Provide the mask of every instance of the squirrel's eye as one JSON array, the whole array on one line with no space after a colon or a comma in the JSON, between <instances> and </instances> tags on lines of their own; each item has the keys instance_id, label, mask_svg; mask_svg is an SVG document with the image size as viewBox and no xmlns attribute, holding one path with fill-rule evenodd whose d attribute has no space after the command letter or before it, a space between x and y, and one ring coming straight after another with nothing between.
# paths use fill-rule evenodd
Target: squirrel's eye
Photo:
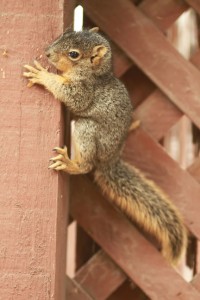
<instances>
[{"instance_id":1,"label":"squirrel's eye","mask_svg":"<svg viewBox=\"0 0 200 300\"><path fill-rule=\"evenodd\" d=\"M68 54L70 58L75 59L77 59L80 55L80 53L76 51L70 51Z\"/></svg>"}]
</instances>

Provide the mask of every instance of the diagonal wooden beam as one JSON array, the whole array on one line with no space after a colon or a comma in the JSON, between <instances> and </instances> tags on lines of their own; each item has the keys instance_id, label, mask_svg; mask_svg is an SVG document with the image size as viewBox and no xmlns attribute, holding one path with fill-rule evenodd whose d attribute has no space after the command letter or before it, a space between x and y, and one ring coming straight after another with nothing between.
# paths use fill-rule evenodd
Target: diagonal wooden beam
<instances>
[{"instance_id":1,"label":"diagonal wooden beam","mask_svg":"<svg viewBox=\"0 0 200 300\"><path fill-rule=\"evenodd\" d=\"M189 229L200 239L200 229L199 216L200 204L199 200L200 190L200 184L186 171L182 170L176 162L166 153L164 149L151 138L140 128L130 134L127 141L124 153L124 157L132 164L142 170L147 176L158 184L170 197L178 207L184 216Z\"/></svg>"},{"instance_id":2,"label":"diagonal wooden beam","mask_svg":"<svg viewBox=\"0 0 200 300\"><path fill-rule=\"evenodd\" d=\"M154 138L158 140L162 138L166 133L183 115L182 111L176 107L163 92L157 89L157 90L149 95L146 100L141 103L134 111L134 118L141 120L141 126ZM139 6L142 12L149 18L157 25L159 29L164 31L169 28L178 17L190 7L184 2L170 0L165 0L163 1L157 0L153 2L150 0L144 0ZM191 59L191 62L199 68L200 64L200 53L196 53ZM133 97L134 100L134 94Z\"/></svg>"},{"instance_id":3,"label":"diagonal wooden beam","mask_svg":"<svg viewBox=\"0 0 200 300\"><path fill-rule=\"evenodd\" d=\"M162 138L171 127L183 116L183 112L175 105L171 102L169 98L158 89L156 89L153 93L148 96L134 111L134 115L135 119L140 119L142 128L150 134L153 138L158 140ZM191 63L200 71L200 49L191 57Z\"/></svg>"},{"instance_id":4,"label":"diagonal wooden beam","mask_svg":"<svg viewBox=\"0 0 200 300\"><path fill-rule=\"evenodd\" d=\"M107 299L126 279L126 276L120 269L109 257L104 251L101 250L91 258L82 268L77 271L75 278L76 282L80 284L84 289L86 291L96 299L101 300Z\"/></svg>"},{"instance_id":5,"label":"diagonal wooden beam","mask_svg":"<svg viewBox=\"0 0 200 300\"><path fill-rule=\"evenodd\" d=\"M149 18L155 23L160 30L165 32L177 19L182 13L186 11L189 7L186 3L181 1L167 0L162 1L158 0L156 0L152 2L152 0L144 0L146 1L142 1L140 5L138 6L141 11ZM121 50L116 48L114 52L114 68L115 74L119 77L127 71L132 66L132 62L131 61Z\"/></svg>"},{"instance_id":6,"label":"diagonal wooden beam","mask_svg":"<svg viewBox=\"0 0 200 300\"><path fill-rule=\"evenodd\" d=\"M67 276L66 277L65 283L66 285L66 295L65 299L68 300L95 300L95 298L91 297L75 280L71 279Z\"/></svg>"},{"instance_id":7,"label":"diagonal wooden beam","mask_svg":"<svg viewBox=\"0 0 200 300\"><path fill-rule=\"evenodd\" d=\"M196 274L192 281L192 285L200 292L200 274Z\"/></svg>"},{"instance_id":8,"label":"diagonal wooden beam","mask_svg":"<svg viewBox=\"0 0 200 300\"><path fill-rule=\"evenodd\" d=\"M200 14L200 4L199 0L185 0L193 9L197 11L198 14Z\"/></svg>"},{"instance_id":9,"label":"diagonal wooden beam","mask_svg":"<svg viewBox=\"0 0 200 300\"><path fill-rule=\"evenodd\" d=\"M194 65L199 69L200 69L200 49L198 49L191 58L191 61L193 64Z\"/></svg>"},{"instance_id":10,"label":"diagonal wooden beam","mask_svg":"<svg viewBox=\"0 0 200 300\"><path fill-rule=\"evenodd\" d=\"M135 118L141 119L141 122L144 129L149 133L156 139L162 138L172 125L178 121L182 117L182 113L173 103L169 102L169 98L164 95L161 91L156 90L155 93L153 93L147 98L148 102L144 101L135 111ZM166 0L162 1L158 0L152 2L151 0L144 0L139 6L143 13L155 23L159 29L164 30L168 29L179 16L185 11L189 8L188 4L184 2L180 1L170 1ZM191 61L196 67L200 68L200 51L199 51L192 56ZM191 3L195 3L197 4L200 2L191 0ZM156 121L157 119L159 122L159 127ZM162 112L160 109L162 106ZM159 121L162 120L162 123Z\"/></svg>"},{"instance_id":11,"label":"diagonal wooden beam","mask_svg":"<svg viewBox=\"0 0 200 300\"><path fill-rule=\"evenodd\" d=\"M191 166L189 166L187 170L199 184L200 182L200 157L198 157Z\"/></svg>"},{"instance_id":12,"label":"diagonal wooden beam","mask_svg":"<svg viewBox=\"0 0 200 300\"><path fill-rule=\"evenodd\" d=\"M184 1L164 0L153 0L155 1L149 0L143 0L139 6L140 10L149 18L154 22L154 23L160 30L165 31L179 18L181 14L185 12L189 7Z\"/></svg>"},{"instance_id":13,"label":"diagonal wooden beam","mask_svg":"<svg viewBox=\"0 0 200 300\"><path fill-rule=\"evenodd\" d=\"M133 115L135 119L140 120L142 128L152 137L156 140L161 140L168 131L183 115L182 111L179 110L160 90L157 89L147 97L134 111Z\"/></svg>"},{"instance_id":14,"label":"diagonal wooden beam","mask_svg":"<svg viewBox=\"0 0 200 300\"><path fill-rule=\"evenodd\" d=\"M144 239L144 238L124 216L116 210L99 194L97 189L86 176L73 176L71 179L71 212L73 216L78 222L96 241L105 251L124 271L137 285L141 287L148 296L153 300L161 299L164 300L186 300L190 299L195 300L199 300L200 295L191 284L187 283L166 263L164 259L153 246Z\"/></svg>"},{"instance_id":15,"label":"diagonal wooden beam","mask_svg":"<svg viewBox=\"0 0 200 300\"><path fill-rule=\"evenodd\" d=\"M129 93L129 95L132 101L134 109L136 107L146 99L149 95L155 91L156 87L152 81L143 73L141 69L139 69L135 64L132 68L127 71L125 75L121 77L121 80L125 85Z\"/></svg>"},{"instance_id":16,"label":"diagonal wooden beam","mask_svg":"<svg viewBox=\"0 0 200 300\"><path fill-rule=\"evenodd\" d=\"M200 84L200 72L180 55L166 39L163 35L150 20L141 13L130 1L116 0L114 6L112 2L104 0L84 1L82 1L87 13L108 35L112 37L113 41L121 47L125 52L155 83L170 99L174 103L187 115L188 115L195 124L200 127L200 108L199 104ZM119 25L119 20L123 15L123 21ZM131 39L134 42L130 43Z\"/></svg>"},{"instance_id":17,"label":"diagonal wooden beam","mask_svg":"<svg viewBox=\"0 0 200 300\"><path fill-rule=\"evenodd\" d=\"M135 287L130 280L128 280L122 284L108 299L105 300L123 300L121 299L130 300L150 300L150 298L146 296L142 290L138 287Z\"/></svg>"},{"instance_id":18,"label":"diagonal wooden beam","mask_svg":"<svg viewBox=\"0 0 200 300\"><path fill-rule=\"evenodd\" d=\"M113 53L113 62L114 74L118 77L120 77L125 73L132 67L133 63L125 54L119 47L115 46L112 47Z\"/></svg>"}]
</instances>

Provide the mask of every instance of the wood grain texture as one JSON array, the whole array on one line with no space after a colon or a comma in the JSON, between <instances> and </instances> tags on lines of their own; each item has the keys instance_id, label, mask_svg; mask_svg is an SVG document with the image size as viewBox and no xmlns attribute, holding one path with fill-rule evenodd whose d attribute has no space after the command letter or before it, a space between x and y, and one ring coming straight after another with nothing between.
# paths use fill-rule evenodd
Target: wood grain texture
<instances>
[{"instance_id":1,"label":"wood grain texture","mask_svg":"<svg viewBox=\"0 0 200 300\"><path fill-rule=\"evenodd\" d=\"M180 55L166 39L153 23L153 22L143 15L130 1L116 0L115 5L105 0L99 1L96 0L92 1L82 1L87 13L108 35L112 37L113 41L121 47L124 51L167 96L200 128L200 107L199 103L200 85L200 72ZM118 21L123 15L123 23ZM130 39L135 42L130 43Z\"/></svg>"},{"instance_id":2,"label":"wood grain texture","mask_svg":"<svg viewBox=\"0 0 200 300\"><path fill-rule=\"evenodd\" d=\"M200 209L199 197L200 191L200 186L194 178L186 171L182 170L179 166L165 151L162 147L158 144L140 128L130 134L127 140L124 155L125 159L135 166L142 170L147 177L157 183L170 197L178 207L182 213L189 228L199 239L200 237L199 211Z\"/></svg>"},{"instance_id":3,"label":"wood grain texture","mask_svg":"<svg viewBox=\"0 0 200 300\"><path fill-rule=\"evenodd\" d=\"M169 98L158 89L157 89L146 98L134 111L134 118L141 120L141 126L154 138L158 140L162 138L167 132L184 114L171 102ZM158 28L164 31L168 29L173 23L188 7L187 3L181 2L176 2L172 0L170 1L166 0L164 3L157 0L153 2L148 0L142 2L139 6L140 10L157 25ZM129 91L129 93L133 102L134 106L141 102L144 98L140 96L145 95L145 91L149 92L148 91L148 87L150 83L150 79L148 85L148 78L143 75L143 77L137 75L137 80L135 80L134 73L129 71L122 78ZM154 85L151 83L152 87Z\"/></svg>"},{"instance_id":4,"label":"wood grain texture","mask_svg":"<svg viewBox=\"0 0 200 300\"><path fill-rule=\"evenodd\" d=\"M121 78L121 80L125 85L128 90L129 94L130 97L134 108L136 107L152 93L153 93L156 88L156 87L152 81L144 74L144 72L136 66L134 66L126 72Z\"/></svg>"},{"instance_id":5,"label":"wood grain texture","mask_svg":"<svg viewBox=\"0 0 200 300\"><path fill-rule=\"evenodd\" d=\"M116 210L99 194L97 189L91 181L85 176L72 176L71 195L71 211L73 216L78 222L96 241L104 250L135 283L142 288L145 293L153 300L174 300L178 299L187 300L199 300L200 295L194 287L184 281L164 260L164 259L154 247L147 242L144 238L123 215Z\"/></svg>"},{"instance_id":6,"label":"wood grain texture","mask_svg":"<svg viewBox=\"0 0 200 300\"><path fill-rule=\"evenodd\" d=\"M76 244L75 263L75 269L76 271L80 269L99 249L99 247L91 237L85 232L81 226L77 225L76 238Z\"/></svg>"},{"instance_id":7,"label":"wood grain texture","mask_svg":"<svg viewBox=\"0 0 200 300\"><path fill-rule=\"evenodd\" d=\"M196 274L192 281L193 286L198 290L199 290L200 293L200 274L198 274L200 273Z\"/></svg>"},{"instance_id":8,"label":"wood grain texture","mask_svg":"<svg viewBox=\"0 0 200 300\"><path fill-rule=\"evenodd\" d=\"M185 114L181 111L178 107L172 103L168 97L159 89L155 89L155 91L148 96L134 111L134 118L140 120L142 128L151 135L154 139L159 140L164 137L168 130ZM199 71L200 67L200 51L197 51L191 58L191 62ZM134 99L134 93L133 93L131 98ZM132 88L133 92L135 90ZM138 98L136 96L136 101ZM131 78L128 80L131 81Z\"/></svg>"},{"instance_id":9,"label":"wood grain texture","mask_svg":"<svg viewBox=\"0 0 200 300\"><path fill-rule=\"evenodd\" d=\"M141 121L141 127L152 137L157 140L159 140L165 136L170 128L184 115L160 90L157 89L147 97L134 111L133 115L135 119Z\"/></svg>"},{"instance_id":10,"label":"wood grain texture","mask_svg":"<svg viewBox=\"0 0 200 300\"><path fill-rule=\"evenodd\" d=\"M152 2L152 0L144 0L146 1L142 1L138 8L149 18L157 25L160 30L165 31L171 26L182 13L188 9L188 5L184 2L180 1L168 0L162 1L162 2L158 0ZM122 76L132 65L131 61L120 49L115 46L113 50L114 50L114 71L117 76L118 77Z\"/></svg>"},{"instance_id":11,"label":"wood grain texture","mask_svg":"<svg viewBox=\"0 0 200 300\"><path fill-rule=\"evenodd\" d=\"M200 182L200 159L199 157L197 158L196 159L193 164L189 166L187 170L199 184Z\"/></svg>"},{"instance_id":12,"label":"wood grain texture","mask_svg":"<svg viewBox=\"0 0 200 300\"><path fill-rule=\"evenodd\" d=\"M109 296L125 281L126 277L125 275L107 255L101 250L91 258L77 273L75 277L76 282L80 284L85 290L97 300L104 300Z\"/></svg>"},{"instance_id":13,"label":"wood grain texture","mask_svg":"<svg viewBox=\"0 0 200 300\"><path fill-rule=\"evenodd\" d=\"M132 62L124 53L123 51L122 51L116 46L112 44L113 58L113 69L115 76L120 77L131 67L133 63Z\"/></svg>"},{"instance_id":14,"label":"wood grain texture","mask_svg":"<svg viewBox=\"0 0 200 300\"><path fill-rule=\"evenodd\" d=\"M63 1L42 1L37 0L25 1L1 1L0 32L2 42L0 48L0 87L1 91L0 98L1 113L0 124L1 161L0 180L1 189L0 204L1 208L0 215L0 299L5 300L28 300L64 299L65 287L63 281L65 270L65 250L67 211L66 190L64 186L64 177L52 172L47 169L49 159L52 155L51 149L63 142L62 137L63 120L61 112L61 106L43 88L35 87L30 89L26 87L27 81L22 76L24 63L32 63L35 58L40 59L46 45L62 32L63 24ZM2 55L3 50L7 51L7 56Z\"/></svg>"},{"instance_id":15,"label":"wood grain texture","mask_svg":"<svg viewBox=\"0 0 200 300\"><path fill-rule=\"evenodd\" d=\"M194 8L195 11L199 14L200 14L200 4L199 0L186 0L186 4L187 3L193 8Z\"/></svg>"},{"instance_id":16,"label":"wood grain texture","mask_svg":"<svg viewBox=\"0 0 200 300\"><path fill-rule=\"evenodd\" d=\"M123 300L121 299L130 300L150 300L150 298L145 295L139 288L134 286L135 285L128 280L124 283L124 284L120 286L118 290L113 293L107 300Z\"/></svg>"},{"instance_id":17,"label":"wood grain texture","mask_svg":"<svg viewBox=\"0 0 200 300\"><path fill-rule=\"evenodd\" d=\"M161 90L157 89L152 93L139 105L134 112L135 119L139 119L141 121L141 125L154 139L161 140L168 131L183 115L183 114L170 100ZM184 2L180 1L168 0L161 1L157 0L153 2L150 0L144 0L139 6L140 10L149 18L153 21L160 30L165 31L169 28L182 13L188 9L188 5ZM140 79L140 84L133 79L130 74L129 81L134 81L135 90L133 87L127 85L128 89L134 92L130 94L132 99L133 99L133 103L137 102L137 92L135 98L135 91L140 90L140 93L144 93L145 89L140 86L142 85L146 88L145 81ZM194 65L198 66L198 55L196 55L190 60ZM124 75L128 77L128 74Z\"/></svg>"},{"instance_id":18,"label":"wood grain texture","mask_svg":"<svg viewBox=\"0 0 200 300\"><path fill-rule=\"evenodd\" d=\"M91 297L76 281L71 279L67 276L66 277L66 294L65 299L68 300L95 300L95 298Z\"/></svg>"},{"instance_id":19,"label":"wood grain texture","mask_svg":"<svg viewBox=\"0 0 200 300\"><path fill-rule=\"evenodd\" d=\"M153 0L155 1L149 0L143 0L139 6L140 10L153 21L156 26L163 31L166 31L178 18L182 13L186 11L189 7L184 1L165 0L159 1L161 0Z\"/></svg>"}]
</instances>

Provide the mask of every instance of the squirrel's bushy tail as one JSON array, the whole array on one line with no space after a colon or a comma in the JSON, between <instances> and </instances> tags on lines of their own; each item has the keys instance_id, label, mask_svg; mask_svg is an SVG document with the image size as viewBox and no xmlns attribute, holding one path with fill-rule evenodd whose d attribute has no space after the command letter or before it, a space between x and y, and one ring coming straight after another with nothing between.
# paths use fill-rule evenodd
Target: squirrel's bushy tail
<instances>
[{"instance_id":1,"label":"squirrel's bushy tail","mask_svg":"<svg viewBox=\"0 0 200 300\"><path fill-rule=\"evenodd\" d=\"M102 189L121 211L127 215L132 220L146 231L153 235L161 245L163 254L171 263L175 264L181 256L186 247L187 241L187 234L181 218L175 206L169 201L167 196L152 182L148 180L134 167L130 166L121 160L120 160L103 165L96 169L95 174L95 180Z\"/></svg>"}]
</instances>

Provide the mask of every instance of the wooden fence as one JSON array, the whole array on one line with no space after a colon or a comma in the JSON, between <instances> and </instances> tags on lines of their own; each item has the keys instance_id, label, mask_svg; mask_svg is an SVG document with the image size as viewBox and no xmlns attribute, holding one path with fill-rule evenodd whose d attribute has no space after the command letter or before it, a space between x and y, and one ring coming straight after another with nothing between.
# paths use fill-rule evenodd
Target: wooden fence
<instances>
[{"instance_id":1,"label":"wooden fence","mask_svg":"<svg viewBox=\"0 0 200 300\"><path fill-rule=\"evenodd\" d=\"M176 124L186 115L196 127L200 127L200 50L195 51L189 62L173 47L166 34L178 18L191 7L200 14L200 3L196 0L181 1L167 0L163 1L155 0L133 1L127 0L105 1L107 0L80 1L84 9L85 17L85 26L98 26L109 38L113 42L115 70L116 75L126 84L135 107L134 117L142 122L140 128L130 134L125 147L124 154L125 159L142 170L149 178L153 180L169 195L184 217L186 225L193 236L193 240L198 239L200 235L200 227L199 212L200 206L199 165L200 161L198 156L189 168L185 170L166 152L163 146L163 140L171 128ZM183 299L188 300L200 299L200 276L196 265L196 273L191 282L186 282L178 272L167 264L156 249L120 214L102 197L100 192L88 177L72 177L70 182L71 188L70 200L71 204L71 214L81 227L78 231L77 242L77 272L73 281L74 289L69 287L72 283L68 277L67 282L71 294L70 299L107 299L111 300L128 299L154 299L161 300ZM88 238L87 234L99 245L97 246ZM193 248L193 255L197 251Z\"/></svg>"},{"instance_id":2,"label":"wooden fence","mask_svg":"<svg viewBox=\"0 0 200 300\"><path fill-rule=\"evenodd\" d=\"M0 207L0 300L62 300L66 299L73 300L140 300L144 299L161 300L200 300L200 272L196 245L200 235L199 201L200 189L200 160L197 156L186 170L166 152L164 140L170 129L186 115L196 127L200 129L200 52L198 48L188 61L182 57L172 44L167 35L168 31L179 17L191 7L200 15L200 0L119 0L47 1L35 0L25 1L3 0L1 5L0 24L0 83L1 93L0 98L1 112L0 125L1 157L0 180L1 188ZM97 25L109 38L113 44L115 74L126 84L135 107L134 118L141 120L141 126L129 135L124 152L124 158L140 169L169 195L184 217L185 222L191 234L194 246L190 253L190 258L195 262L194 275L189 282L166 262L153 244L104 198L89 176L71 176L70 181L66 175L48 171L47 167L52 148L67 141L63 134L69 123L64 117L64 111L48 92L38 87L27 88L25 79L21 76L23 64L32 62L34 58L42 59L44 47L59 34L67 26L73 22L73 10L78 3L84 7L84 26ZM75 274L73 278L65 274L67 223L74 222L78 224L76 236ZM68 201L70 197L70 218L68 222Z\"/></svg>"}]
</instances>

